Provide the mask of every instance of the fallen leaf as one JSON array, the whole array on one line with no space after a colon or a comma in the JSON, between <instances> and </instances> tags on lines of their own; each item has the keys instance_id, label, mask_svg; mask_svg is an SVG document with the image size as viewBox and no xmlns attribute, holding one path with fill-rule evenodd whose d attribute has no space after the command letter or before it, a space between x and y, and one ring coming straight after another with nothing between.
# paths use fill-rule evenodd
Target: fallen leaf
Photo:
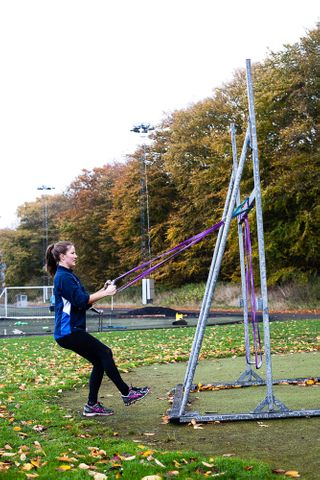
<instances>
[{"instance_id":1,"label":"fallen leaf","mask_svg":"<svg viewBox=\"0 0 320 480\"><path fill-rule=\"evenodd\" d=\"M283 474L286 476L293 478L300 478L300 476L298 472L299 471L294 471L290 470L292 471L287 471Z\"/></svg>"},{"instance_id":2,"label":"fallen leaf","mask_svg":"<svg viewBox=\"0 0 320 480\"><path fill-rule=\"evenodd\" d=\"M37 432L41 432L47 430L48 427L46 427L42 425L35 425L32 429Z\"/></svg>"},{"instance_id":3,"label":"fallen leaf","mask_svg":"<svg viewBox=\"0 0 320 480\"><path fill-rule=\"evenodd\" d=\"M192 425L194 429L203 429L203 428L201 423L198 424L195 419L192 419L190 423L187 425L191 426Z\"/></svg>"},{"instance_id":4,"label":"fallen leaf","mask_svg":"<svg viewBox=\"0 0 320 480\"><path fill-rule=\"evenodd\" d=\"M165 465L158 460L159 459L154 458L155 463L159 466L163 468L165 468Z\"/></svg>"},{"instance_id":5,"label":"fallen leaf","mask_svg":"<svg viewBox=\"0 0 320 480\"><path fill-rule=\"evenodd\" d=\"M94 480L103 480L107 479L107 476L106 475L102 473L96 472L89 470L88 472L90 476L93 476Z\"/></svg>"},{"instance_id":6,"label":"fallen leaf","mask_svg":"<svg viewBox=\"0 0 320 480\"><path fill-rule=\"evenodd\" d=\"M70 465L62 465L56 468L56 470L60 471L64 471L71 470L72 468L72 466Z\"/></svg>"},{"instance_id":7,"label":"fallen leaf","mask_svg":"<svg viewBox=\"0 0 320 480\"><path fill-rule=\"evenodd\" d=\"M11 467L11 463L9 462L0 462L0 472L2 471L6 471Z\"/></svg>"},{"instance_id":8,"label":"fallen leaf","mask_svg":"<svg viewBox=\"0 0 320 480\"><path fill-rule=\"evenodd\" d=\"M91 468L90 466L84 463L80 463L78 466L78 468L86 470Z\"/></svg>"},{"instance_id":9,"label":"fallen leaf","mask_svg":"<svg viewBox=\"0 0 320 480\"><path fill-rule=\"evenodd\" d=\"M257 424L261 427L269 428L267 427L271 426L263 423L264 422L259 422L258 420Z\"/></svg>"},{"instance_id":10,"label":"fallen leaf","mask_svg":"<svg viewBox=\"0 0 320 480\"><path fill-rule=\"evenodd\" d=\"M162 477L158 475L149 475L144 477L140 480L162 480Z\"/></svg>"},{"instance_id":11,"label":"fallen leaf","mask_svg":"<svg viewBox=\"0 0 320 480\"><path fill-rule=\"evenodd\" d=\"M62 456L61 457L57 457L57 458L59 461L68 462L72 463L77 462L77 459L72 457Z\"/></svg>"},{"instance_id":12,"label":"fallen leaf","mask_svg":"<svg viewBox=\"0 0 320 480\"><path fill-rule=\"evenodd\" d=\"M203 461L202 464L207 467L210 468L211 468L215 465L212 464L209 464L209 463Z\"/></svg>"},{"instance_id":13,"label":"fallen leaf","mask_svg":"<svg viewBox=\"0 0 320 480\"><path fill-rule=\"evenodd\" d=\"M22 468L23 471L29 471L33 469L34 467L35 466L30 463L25 463Z\"/></svg>"},{"instance_id":14,"label":"fallen leaf","mask_svg":"<svg viewBox=\"0 0 320 480\"><path fill-rule=\"evenodd\" d=\"M151 455L156 451L153 450L147 450L143 452L139 452L139 454L145 457L147 457Z\"/></svg>"},{"instance_id":15,"label":"fallen leaf","mask_svg":"<svg viewBox=\"0 0 320 480\"><path fill-rule=\"evenodd\" d=\"M96 447L88 447L88 448L91 452L91 456L95 457L99 457L104 456L106 455L106 451L103 450Z\"/></svg>"}]
</instances>

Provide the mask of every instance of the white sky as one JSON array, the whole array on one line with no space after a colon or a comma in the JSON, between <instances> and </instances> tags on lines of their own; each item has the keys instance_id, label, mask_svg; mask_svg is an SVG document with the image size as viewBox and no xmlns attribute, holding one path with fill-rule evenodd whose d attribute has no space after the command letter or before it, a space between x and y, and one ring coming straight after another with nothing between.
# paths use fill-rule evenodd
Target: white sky
<instances>
[{"instance_id":1,"label":"white sky","mask_svg":"<svg viewBox=\"0 0 320 480\"><path fill-rule=\"evenodd\" d=\"M53 193L62 192L80 172L82 168L93 169L114 160L121 160L143 140L129 130L142 122L159 123L166 113L182 108L211 95L214 88L231 79L236 68L245 68L245 59L250 58L254 62L264 60L269 50L278 51L286 44L296 42L320 21L320 0L314 0L162 0L0 0L0 148L1 170L0 195L0 228L17 226L15 210L26 201L33 201L42 195L36 188L41 185L55 186Z\"/></svg>"}]
</instances>

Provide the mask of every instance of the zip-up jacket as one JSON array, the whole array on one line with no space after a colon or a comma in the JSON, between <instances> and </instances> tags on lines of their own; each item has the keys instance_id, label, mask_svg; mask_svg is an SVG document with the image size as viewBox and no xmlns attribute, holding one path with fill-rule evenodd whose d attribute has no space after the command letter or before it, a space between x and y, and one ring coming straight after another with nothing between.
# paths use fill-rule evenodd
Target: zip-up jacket
<instances>
[{"instance_id":1,"label":"zip-up jacket","mask_svg":"<svg viewBox=\"0 0 320 480\"><path fill-rule=\"evenodd\" d=\"M89 299L89 295L82 285L78 277L74 274L72 270L59 265L56 272L54 279L55 311L55 319L54 338L57 339L67 335L75 331L80 330L86 331L86 311L89 307L88 301Z\"/></svg>"}]
</instances>

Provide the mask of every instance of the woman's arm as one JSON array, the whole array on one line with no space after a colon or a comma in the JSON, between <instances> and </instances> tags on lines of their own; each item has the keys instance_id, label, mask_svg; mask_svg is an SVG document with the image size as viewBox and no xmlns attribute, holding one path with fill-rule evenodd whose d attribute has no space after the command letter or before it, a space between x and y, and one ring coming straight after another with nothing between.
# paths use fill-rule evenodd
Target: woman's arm
<instances>
[{"instance_id":1,"label":"woman's arm","mask_svg":"<svg viewBox=\"0 0 320 480\"><path fill-rule=\"evenodd\" d=\"M107 296L111 296L115 294L117 290L116 286L111 284L107 288L103 288L94 293L89 296L89 299L88 304L92 305L94 303L103 298Z\"/></svg>"}]
</instances>

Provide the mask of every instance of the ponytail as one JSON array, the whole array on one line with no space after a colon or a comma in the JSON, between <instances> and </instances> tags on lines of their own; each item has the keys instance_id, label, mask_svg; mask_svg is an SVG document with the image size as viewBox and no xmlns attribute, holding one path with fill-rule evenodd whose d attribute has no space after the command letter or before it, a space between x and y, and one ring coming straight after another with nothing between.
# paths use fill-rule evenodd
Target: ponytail
<instances>
[{"instance_id":1,"label":"ponytail","mask_svg":"<svg viewBox=\"0 0 320 480\"><path fill-rule=\"evenodd\" d=\"M46 251L46 269L51 276L53 277L55 274L57 270L57 266L60 260L60 255L62 254L66 254L67 250L72 246L73 246L73 243L69 241L61 241L54 244L49 245Z\"/></svg>"}]
</instances>

